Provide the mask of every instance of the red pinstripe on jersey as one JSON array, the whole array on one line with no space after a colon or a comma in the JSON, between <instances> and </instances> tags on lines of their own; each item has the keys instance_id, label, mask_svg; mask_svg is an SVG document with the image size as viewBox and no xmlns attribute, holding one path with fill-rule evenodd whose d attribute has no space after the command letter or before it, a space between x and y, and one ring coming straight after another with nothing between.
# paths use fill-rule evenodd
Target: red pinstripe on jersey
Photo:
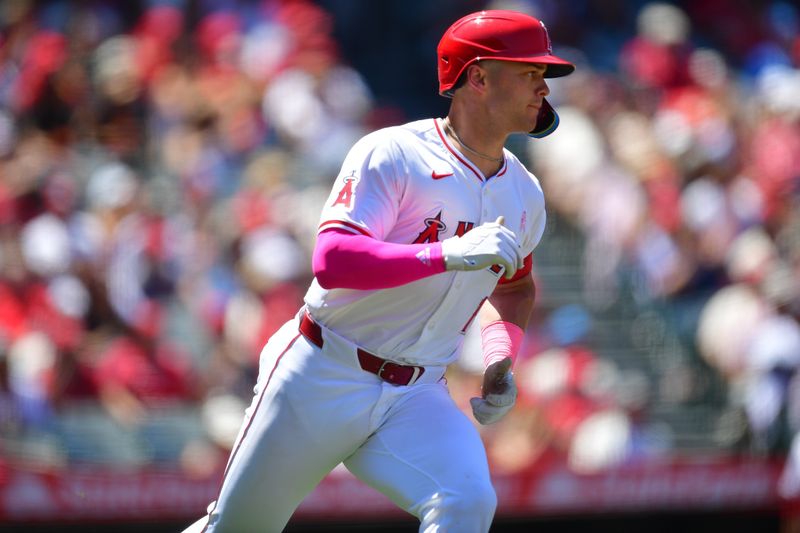
<instances>
[{"instance_id":1,"label":"red pinstripe on jersey","mask_svg":"<svg viewBox=\"0 0 800 533\"><path fill-rule=\"evenodd\" d=\"M463 326L461 330L461 334L465 334L469 326L477 315L483 304L489 297L484 297L480 302L468 320Z\"/></svg>"},{"instance_id":2,"label":"red pinstripe on jersey","mask_svg":"<svg viewBox=\"0 0 800 533\"><path fill-rule=\"evenodd\" d=\"M356 232L369 237L373 237L368 231L357 225L347 221L339 220L328 220L321 223L318 228L318 233L331 228L340 228Z\"/></svg>"},{"instance_id":3,"label":"red pinstripe on jersey","mask_svg":"<svg viewBox=\"0 0 800 533\"><path fill-rule=\"evenodd\" d=\"M444 134L437 119L433 119L436 130L440 138L447 149L464 165L471 170L482 183L484 180L482 173L478 170L469 162L463 158L461 156L455 148L448 142L447 138ZM506 160L504 156L503 166L499 172L494 176L500 176L506 173L507 167Z\"/></svg>"},{"instance_id":4,"label":"red pinstripe on jersey","mask_svg":"<svg viewBox=\"0 0 800 533\"><path fill-rule=\"evenodd\" d=\"M242 444L248 433L251 425L261 404L272 377L282 358L294 344L296 340L300 337L299 331L291 340L286 347L277 358L273 367L260 394L258 401L243 432L242 436L230 456L223 475L213 509L207 513L209 520L218 503L223 483L238 451L241 449ZM208 521L201 532L205 532L208 526Z\"/></svg>"}]
</instances>

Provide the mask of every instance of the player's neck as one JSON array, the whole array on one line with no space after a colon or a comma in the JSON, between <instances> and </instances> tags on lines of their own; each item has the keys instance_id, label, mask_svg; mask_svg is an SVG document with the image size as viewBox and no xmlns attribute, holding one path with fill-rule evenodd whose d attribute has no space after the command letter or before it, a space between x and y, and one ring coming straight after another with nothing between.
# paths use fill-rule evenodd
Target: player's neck
<instances>
[{"instance_id":1,"label":"player's neck","mask_svg":"<svg viewBox=\"0 0 800 533\"><path fill-rule=\"evenodd\" d=\"M503 147L505 143L505 136L501 137L494 136L494 139L485 129L477 128L468 120L452 112L443 120L443 128L451 143L487 176L491 176L501 168L504 162Z\"/></svg>"}]
</instances>

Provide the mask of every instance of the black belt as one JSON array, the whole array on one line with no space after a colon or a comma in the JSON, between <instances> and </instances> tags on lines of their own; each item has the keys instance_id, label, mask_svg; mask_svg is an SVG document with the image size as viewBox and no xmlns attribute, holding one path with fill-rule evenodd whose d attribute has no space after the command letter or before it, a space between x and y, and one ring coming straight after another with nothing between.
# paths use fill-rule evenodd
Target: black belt
<instances>
[{"instance_id":1,"label":"black belt","mask_svg":"<svg viewBox=\"0 0 800 533\"><path fill-rule=\"evenodd\" d=\"M425 371L425 367L417 366L403 365L381 358L358 347L357 355L361 368L376 375L385 381L394 385L404 386L412 384L418 380ZM305 311L300 321L299 330L310 342L321 348L324 343L320 326Z\"/></svg>"}]
</instances>

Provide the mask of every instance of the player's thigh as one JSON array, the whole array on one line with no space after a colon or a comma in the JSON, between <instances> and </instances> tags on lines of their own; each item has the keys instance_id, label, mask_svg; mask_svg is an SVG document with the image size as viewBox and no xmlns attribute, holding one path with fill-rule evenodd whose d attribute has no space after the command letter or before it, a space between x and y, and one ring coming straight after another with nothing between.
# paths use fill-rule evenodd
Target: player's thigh
<instances>
[{"instance_id":1,"label":"player's thigh","mask_svg":"<svg viewBox=\"0 0 800 533\"><path fill-rule=\"evenodd\" d=\"M344 398L337 383L344 381L351 370L338 366L302 337L296 338L293 333L282 343L268 348L276 353L265 353L255 396L231 456L211 522L215 527L214 531L246 531L256 527L261 531L280 531L301 501L328 472L359 446L369 433L368 406L377 393L367 388L353 385Z\"/></svg>"},{"instance_id":2,"label":"player's thigh","mask_svg":"<svg viewBox=\"0 0 800 533\"><path fill-rule=\"evenodd\" d=\"M408 394L391 409L382 425L345 463L349 470L370 485L387 495L402 508L419 517L421 505L443 495L465 501L473 497L487 500L489 505L493 505L494 493L492 488L484 446L474 425L454 404L443 384L421 385L419 392Z\"/></svg>"}]
</instances>

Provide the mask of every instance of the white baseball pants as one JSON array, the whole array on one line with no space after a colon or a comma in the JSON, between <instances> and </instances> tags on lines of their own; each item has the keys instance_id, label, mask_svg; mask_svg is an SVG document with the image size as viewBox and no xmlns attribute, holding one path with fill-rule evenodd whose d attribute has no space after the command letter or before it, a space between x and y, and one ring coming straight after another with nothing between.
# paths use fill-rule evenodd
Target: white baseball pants
<instances>
[{"instance_id":1,"label":"white baseball pants","mask_svg":"<svg viewBox=\"0 0 800 533\"><path fill-rule=\"evenodd\" d=\"M442 378L443 368L429 367L418 382L409 386L394 386L359 368L354 346L323 328L324 345L321 349L299 334L297 318L288 322L269 340L262 352L255 394L232 452L217 501L209 506L209 514L188 528L184 533L281 532L304 497L341 461L357 477L388 496L395 504L420 519L420 532L487 533L496 508L496 496L491 483L484 447L474 426L452 401Z\"/></svg>"}]
</instances>

